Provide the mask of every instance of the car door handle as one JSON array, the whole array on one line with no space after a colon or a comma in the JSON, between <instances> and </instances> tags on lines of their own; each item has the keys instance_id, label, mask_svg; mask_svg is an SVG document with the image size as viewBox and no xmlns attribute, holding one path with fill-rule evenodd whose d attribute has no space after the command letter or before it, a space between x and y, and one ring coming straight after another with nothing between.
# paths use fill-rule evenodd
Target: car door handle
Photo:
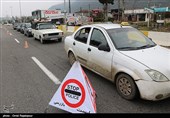
<instances>
[{"instance_id":1,"label":"car door handle","mask_svg":"<svg viewBox=\"0 0 170 118\"><path fill-rule=\"evenodd\" d=\"M75 45L75 42L73 42L73 45Z\"/></svg>"},{"instance_id":2,"label":"car door handle","mask_svg":"<svg viewBox=\"0 0 170 118\"><path fill-rule=\"evenodd\" d=\"M88 47L88 51L91 51L90 47L89 49Z\"/></svg>"}]
</instances>

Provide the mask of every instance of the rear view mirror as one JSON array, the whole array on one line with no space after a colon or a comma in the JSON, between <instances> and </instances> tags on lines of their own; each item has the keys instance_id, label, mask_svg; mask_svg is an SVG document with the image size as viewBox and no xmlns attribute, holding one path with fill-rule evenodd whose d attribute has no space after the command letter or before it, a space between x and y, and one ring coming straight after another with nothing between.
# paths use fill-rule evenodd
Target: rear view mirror
<instances>
[{"instance_id":1,"label":"rear view mirror","mask_svg":"<svg viewBox=\"0 0 170 118\"><path fill-rule=\"evenodd\" d=\"M102 44L101 43L98 47L99 50L104 51L110 52L110 50L109 46Z\"/></svg>"}]
</instances>

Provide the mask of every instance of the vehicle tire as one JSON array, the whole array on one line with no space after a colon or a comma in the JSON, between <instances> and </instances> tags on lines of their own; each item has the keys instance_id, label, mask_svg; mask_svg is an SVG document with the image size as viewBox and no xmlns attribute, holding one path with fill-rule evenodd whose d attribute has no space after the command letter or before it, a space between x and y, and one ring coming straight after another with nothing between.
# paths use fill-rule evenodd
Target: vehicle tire
<instances>
[{"instance_id":1,"label":"vehicle tire","mask_svg":"<svg viewBox=\"0 0 170 118\"><path fill-rule=\"evenodd\" d=\"M60 38L59 37L58 42L62 42L62 38Z\"/></svg>"},{"instance_id":2,"label":"vehicle tire","mask_svg":"<svg viewBox=\"0 0 170 118\"><path fill-rule=\"evenodd\" d=\"M26 32L27 37L30 37L28 32L27 34Z\"/></svg>"},{"instance_id":3,"label":"vehicle tire","mask_svg":"<svg viewBox=\"0 0 170 118\"><path fill-rule=\"evenodd\" d=\"M36 39L37 41L36 37L33 36L35 41Z\"/></svg>"},{"instance_id":4,"label":"vehicle tire","mask_svg":"<svg viewBox=\"0 0 170 118\"><path fill-rule=\"evenodd\" d=\"M134 82L134 81L129 75L125 74L120 74L116 79L116 86L117 90L121 97L123 97L125 99L129 100L133 100L138 97L138 89L135 83Z\"/></svg>"},{"instance_id":5,"label":"vehicle tire","mask_svg":"<svg viewBox=\"0 0 170 118\"><path fill-rule=\"evenodd\" d=\"M76 59L73 53L71 52L69 52L68 56L70 64L73 65L76 60Z\"/></svg>"},{"instance_id":6,"label":"vehicle tire","mask_svg":"<svg viewBox=\"0 0 170 118\"><path fill-rule=\"evenodd\" d=\"M41 44L44 44L44 40L40 37L40 40Z\"/></svg>"}]
</instances>

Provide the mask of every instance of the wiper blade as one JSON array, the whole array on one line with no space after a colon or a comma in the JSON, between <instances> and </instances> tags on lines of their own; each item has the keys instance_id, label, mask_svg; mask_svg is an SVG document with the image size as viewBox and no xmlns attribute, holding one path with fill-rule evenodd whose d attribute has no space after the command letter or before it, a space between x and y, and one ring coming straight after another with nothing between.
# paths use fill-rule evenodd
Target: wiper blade
<instances>
[{"instance_id":1,"label":"wiper blade","mask_svg":"<svg viewBox=\"0 0 170 118\"><path fill-rule=\"evenodd\" d=\"M121 47L117 49L121 50L135 50L139 48L136 47Z\"/></svg>"},{"instance_id":2,"label":"wiper blade","mask_svg":"<svg viewBox=\"0 0 170 118\"><path fill-rule=\"evenodd\" d=\"M156 45L152 45L148 44L143 46L137 47L140 49L149 48L150 47L154 47Z\"/></svg>"}]
</instances>

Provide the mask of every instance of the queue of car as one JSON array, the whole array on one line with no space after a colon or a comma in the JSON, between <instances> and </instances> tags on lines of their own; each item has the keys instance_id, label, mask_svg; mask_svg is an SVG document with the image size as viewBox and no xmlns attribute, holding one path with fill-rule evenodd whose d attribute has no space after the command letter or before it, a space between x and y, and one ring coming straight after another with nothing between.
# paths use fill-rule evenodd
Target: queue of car
<instances>
[{"instance_id":1,"label":"queue of car","mask_svg":"<svg viewBox=\"0 0 170 118\"><path fill-rule=\"evenodd\" d=\"M19 32L20 32L26 36L28 37L33 36L34 40L35 39L41 40L39 41L43 44L45 41L49 40L52 41L56 40L55 41L61 42L64 34L63 31L60 30L56 28L57 27L53 24L48 22L38 22L34 24L28 23L14 23L13 25L13 29L18 31Z\"/></svg>"},{"instance_id":2,"label":"queue of car","mask_svg":"<svg viewBox=\"0 0 170 118\"><path fill-rule=\"evenodd\" d=\"M135 28L127 25L125 27L121 24L105 23L103 24L95 24L82 26L77 29L72 35L66 37L64 41L64 48L68 56L69 61L71 65L76 61L79 61L81 65L109 80L114 83L115 83L117 91L121 97L127 100L133 100L138 97L142 98L142 99L155 101L162 100L166 98L170 97L170 52L169 50L154 43L150 38L146 36ZM55 28L52 24L44 23L39 23L31 30L30 24L21 24L16 27L14 25L14 29L21 28L20 31L22 31L21 25L23 25L24 34L28 36L33 35L34 39L38 39L42 44L46 40L57 40L61 41L63 36L63 32Z\"/></svg>"}]
</instances>

